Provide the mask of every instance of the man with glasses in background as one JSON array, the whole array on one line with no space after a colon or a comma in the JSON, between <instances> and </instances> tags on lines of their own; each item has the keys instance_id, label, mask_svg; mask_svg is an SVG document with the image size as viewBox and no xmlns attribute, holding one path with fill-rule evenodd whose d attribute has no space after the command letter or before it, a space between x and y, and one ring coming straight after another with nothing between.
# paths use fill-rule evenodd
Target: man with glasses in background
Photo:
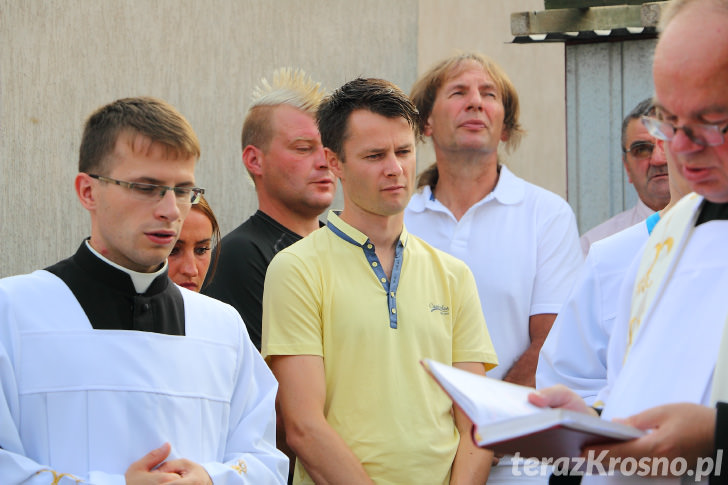
<instances>
[{"instance_id":1,"label":"man with glasses in background","mask_svg":"<svg viewBox=\"0 0 728 485\"><path fill-rule=\"evenodd\" d=\"M663 209L670 200L666 159L662 150L655 150L655 137L650 134L639 119L653 109L652 98L648 98L639 103L623 120L621 133L622 161L630 182L634 186L639 198L635 206L612 217L583 234L579 239L585 256L593 243L621 231L642 221L655 212Z\"/></svg>"},{"instance_id":2,"label":"man with glasses in background","mask_svg":"<svg viewBox=\"0 0 728 485\"><path fill-rule=\"evenodd\" d=\"M199 141L187 121L170 104L151 98L126 98L99 108L85 123L75 184L76 194L91 218L91 233L73 256L41 271L0 280L0 474L3 483L54 484L92 483L96 484L211 483L260 484L284 483L287 460L275 447L275 380L246 334L243 322L232 307L174 285L168 278L166 258L173 247L192 204L197 203L205 190L195 187L194 168L200 154Z\"/></svg>"}]
</instances>

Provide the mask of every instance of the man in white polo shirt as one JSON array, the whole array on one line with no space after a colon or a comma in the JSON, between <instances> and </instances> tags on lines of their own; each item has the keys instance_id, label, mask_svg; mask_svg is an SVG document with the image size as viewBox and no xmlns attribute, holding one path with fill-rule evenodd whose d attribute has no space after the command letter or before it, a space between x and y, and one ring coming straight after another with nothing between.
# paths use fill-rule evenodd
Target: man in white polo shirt
<instances>
[{"instance_id":1,"label":"man in white polo shirt","mask_svg":"<svg viewBox=\"0 0 728 485\"><path fill-rule=\"evenodd\" d=\"M500 162L499 148L514 149L523 133L519 121L518 95L506 74L491 60L477 53L469 53L443 60L420 77L413 86L411 96L420 113L423 133L432 139L437 162L421 174L417 185L422 189L413 196L405 212L405 223L409 230L434 246L463 260L469 265L475 276L483 310L501 364L489 376L526 385L534 385L538 353L562 304L573 284L582 259L574 214L568 204L558 196L519 178Z\"/></svg>"}]
</instances>

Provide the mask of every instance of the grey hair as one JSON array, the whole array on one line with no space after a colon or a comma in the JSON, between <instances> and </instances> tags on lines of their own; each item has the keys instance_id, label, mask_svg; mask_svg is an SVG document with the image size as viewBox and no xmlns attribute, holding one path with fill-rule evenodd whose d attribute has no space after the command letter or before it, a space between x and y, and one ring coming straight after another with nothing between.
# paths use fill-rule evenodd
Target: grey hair
<instances>
[{"instance_id":1,"label":"grey hair","mask_svg":"<svg viewBox=\"0 0 728 485\"><path fill-rule=\"evenodd\" d=\"M637 120L643 116L647 115L654 109L654 98L650 97L643 100L628 113L625 117L622 124L621 139L621 144L623 149L626 149L630 147L625 147L626 139L626 134L629 123L633 120Z\"/></svg>"}]
</instances>

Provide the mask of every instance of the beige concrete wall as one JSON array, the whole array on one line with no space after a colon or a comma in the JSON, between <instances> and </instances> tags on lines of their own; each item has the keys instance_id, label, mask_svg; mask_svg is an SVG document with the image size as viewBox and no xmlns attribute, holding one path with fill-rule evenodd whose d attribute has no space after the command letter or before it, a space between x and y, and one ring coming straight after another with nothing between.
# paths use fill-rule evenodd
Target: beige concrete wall
<instances>
[{"instance_id":1,"label":"beige concrete wall","mask_svg":"<svg viewBox=\"0 0 728 485\"><path fill-rule=\"evenodd\" d=\"M418 74L442 58L452 54L457 50L475 50L490 56L506 71L519 93L521 104L521 121L527 133L518 149L508 156L505 163L515 174L566 197L566 175L564 67L564 44L511 44L510 13L515 12L544 9L543 0L419 0L420 9L418 43ZM425 147L419 153L418 166L423 169L435 159L430 147Z\"/></svg>"},{"instance_id":2,"label":"beige concrete wall","mask_svg":"<svg viewBox=\"0 0 728 485\"><path fill-rule=\"evenodd\" d=\"M75 198L72 183L77 170L77 151L84 119L94 108L121 97L143 95L159 96L175 105L190 121L202 142L202 156L197 172L197 182L208 189L211 204L221 220L223 232L228 232L256 209L255 193L247 180L240 158L239 135L250 92L258 79L280 66L301 66L330 89L359 75L387 78L408 91L419 72L454 49L477 49L489 54L506 68L523 98L523 121L530 134L508 163L519 175L561 193L565 191L563 117L563 45L533 46L510 45L509 12L543 8L542 0L185 0L0 0L0 235L0 277L26 272L49 265L71 254L89 231L88 216Z\"/></svg>"},{"instance_id":3,"label":"beige concrete wall","mask_svg":"<svg viewBox=\"0 0 728 485\"><path fill-rule=\"evenodd\" d=\"M202 155L197 174L198 183L209 190L209 200L221 220L224 233L232 229L254 211L257 202L241 163L240 130L251 90L261 76L269 75L276 66L300 66L331 89L359 75L383 77L409 87L416 76L417 50L417 1L256 0L0 0L0 211L0 277L31 271L70 255L88 232L88 217L75 198L72 183L77 170L77 149L84 119L94 108L124 96L153 95L173 103L190 121L201 139Z\"/></svg>"}]
</instances>

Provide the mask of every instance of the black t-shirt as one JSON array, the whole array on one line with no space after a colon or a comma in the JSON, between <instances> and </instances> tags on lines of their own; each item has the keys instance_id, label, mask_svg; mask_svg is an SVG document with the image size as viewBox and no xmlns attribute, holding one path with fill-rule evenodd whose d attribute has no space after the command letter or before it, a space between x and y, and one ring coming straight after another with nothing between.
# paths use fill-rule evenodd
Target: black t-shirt
<instances>
[{"instance_id":1,"label":"black t-shirt","mask_svg":"<svg viewBox=\"0 0 728 485\"><path fill-rule=\"evenodd\" d=\"M253 344L260 350L261 344L262 316L262 300L265 276L269 263L278 252L303 238L286 228L264 213L259 210L246 221L223 238L221 242L220 257L214 276L207 286L203 285L202 293L231 305L237 309L244 321Z\"/></svg>"}]
</instances>

